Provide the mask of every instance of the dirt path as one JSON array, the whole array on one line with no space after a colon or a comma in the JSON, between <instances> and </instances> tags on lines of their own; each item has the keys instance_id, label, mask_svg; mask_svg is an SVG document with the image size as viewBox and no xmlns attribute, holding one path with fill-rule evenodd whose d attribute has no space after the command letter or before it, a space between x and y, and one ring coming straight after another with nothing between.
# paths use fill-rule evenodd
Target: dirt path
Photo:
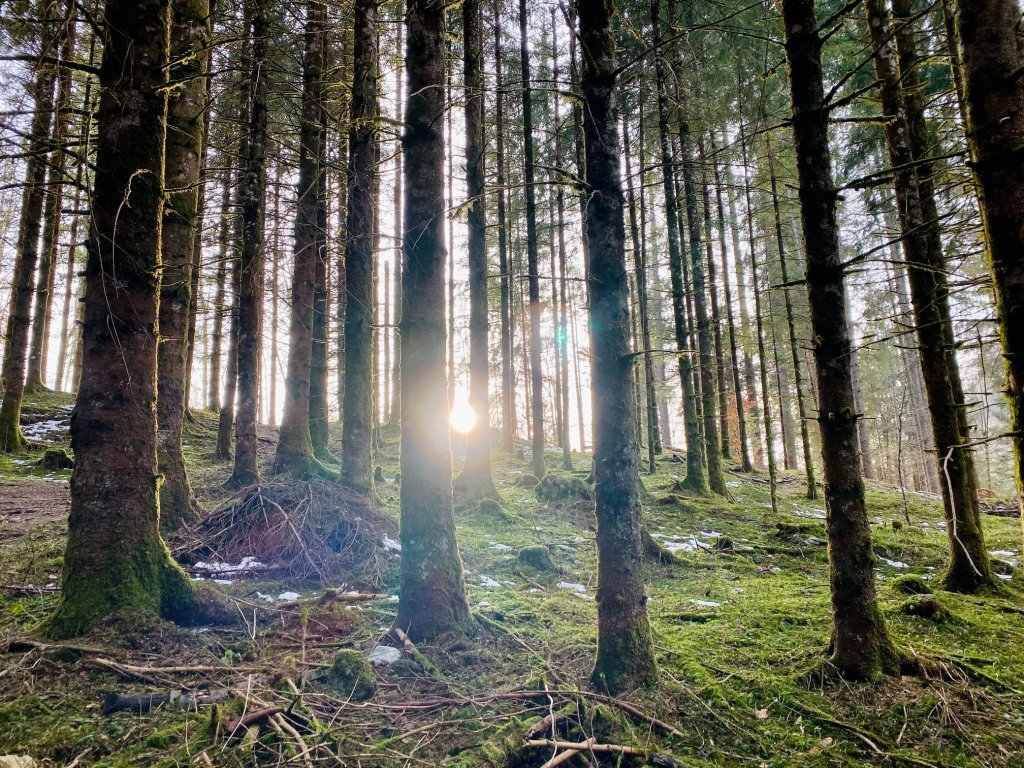
<instances>
[{"instance_id":1,"label":"dirt path","mask_svg":"<svg viewBox=\"0 0 1024 768\"><path fill-rule=\"evenodd\" d=\"M31 479L18 482L0 481L0 544L5 544L16 540L38 525L51 522L66 524L70 506L70 492L68 482L63 480L57 481Z\"/></svg>"}]
</instances>

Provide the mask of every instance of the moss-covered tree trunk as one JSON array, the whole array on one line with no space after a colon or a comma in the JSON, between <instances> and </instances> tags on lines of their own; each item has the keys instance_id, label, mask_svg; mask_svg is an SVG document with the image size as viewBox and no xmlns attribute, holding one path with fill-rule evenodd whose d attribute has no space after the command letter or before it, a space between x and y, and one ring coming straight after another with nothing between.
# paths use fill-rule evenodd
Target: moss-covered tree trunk
<instances>
[{"instance_id":1,"label":"moss-covered tree trunk","mask_svg":"<svg viewBox=\"0 0 1024 768\"><path fill-rule=\"evenodd\" d=\"M70 636L81 633L101 617L121 609L136 609L175 619L186 618L195 601L191 580L172 560L160 536L156 439L156 377L166 91L170 17L170 0L108 0L104 16L106 34L100 79L102 90L98 112L98 142L87 265L81 384L70 430L75 454L68 542L64 562L61 600L45 628L49 635Z\"/></svg>"},{"instance_id":2,"label":"moss-covered tree trunk","mask_svg":"<svg viewBox=\"0 0 1024 768\"><path fill-rule=\"evenodd\" d=\"M477 422L468 435L464 467L456 482L457 487L471 497L497 496L497 492L491 476L490 446L491 433L489 413L488 304L485 197L483 27L479 0L465 0L462 5L466 156L466 189L468 204L468 248L470 303L470 382L469 405L476 412Z\"/></svg>"},{"instance_id":3,"label":"moss-covered tree trunk","mask_svg":"<svg viewBox=\"0 0 1024 768\"><path fill-rule=\"evenodd\" d=\"M268 133L268 55L269 32L267 0L247 0L246 9L251 37L251 68L249 72L249 114L247 151L240 186L241 245L239 259L237 366L238 401L235 416L235 450L233 471L227 482L229 488L242 488L258 482L258 419L261 335L264 287L264 213L267 182L266 160Z\"/></svg>"},{"instance_id":4,"label":"moss-covered tree trunk","mask_svg":"<svg viewBox=\"0 0 1024 768\"><path fill-rule=\"evenodd\" d=\"M408 81L403 142L405 185L404 207L402 340L401 527L402 550L397 624L416 641L461 629L469 619L462 564L455 536L452 490L452 467L445 372L444 268L445 252L442 228L444 209L444 174L443 117L445 109L444 7L439 0L410 0L407 7L407 42L405 64Z\"/></svg>"},{"instance_id":5,"label":"moss-covered tree trunk","mask_svg":"<svg viewBox=\"0 0 1024 768\"><path fill-rule=\"evenodd\" d=\"M933 165L928 156L929 142L922 101L917 93L920 85L913 34L905 19L895 31L884 3L879 0L865 0L883 111L886 116L885 132L890 160L894 168L894 188L920 355L935 448L950 547L949 565L943 583L951 590L969 592L996 584L982 532L975 466L970 451L962 446L970 440L951 315L948 284L932 177ZM894 9L909 11L897 1Z\"/></svg>"},{"instance_id":6,"label":"moss-covered tree trunk","mask_svg":"<svg viewBox=\"0 0 1024 768\"><path fill-rule=\"evenodd\" d=\"M598 652L591 680L597 686L615 693L656 681L656 670L642 577L638 449L635 434L635 395L631 369L634 359L630 352L629 290L626 277L624 203L619 167L619 142L615 100L616 59L612 23L612 0L583 0L577 5L583 58L582 87L583 92L588 202L587 228L590 247L590 320L593 342L594 456L598 557Z\"/></svg>"},{"instance_id":7,"label":"moss-covered tree trunk","mask_svg":"<svg viewBox=\"0 0 1024 768\"><path fill-rule=\"evenodd\" d=\"M5 388L0 411L0 452L15 452L25 448L27 443L20 429L20 416L24 391L35 272L39 257L39 239L41 230L47 165L46 148L50 131L55 74L52 66L40 62L31 90L34 113L30 131L14 270L7 323L2 377ZM47 47L47 42L41 41L41 48Z\"/></svg>"},{"instance_id":8,"label":"moss-covered tree trunk","mask_svg":"<svg viewBox=\"0 0 1024 768\"><path fill-rule=\"evenodd\" d=\"M819 423L821 428L833 618L832 661L843 676L870 680L884 672L895 672L898 660L876 598L873 553L858 458L857 420L849 358L851 346L846 319L846 298L836 216L836 190L833 184L828 139L828 112L822 83L821 46L813 0L783 0L782 5L793 114L793 131L799 177L799 191L807 265L807 281L819 392Z\"/></svg>"},{"instance_id":9,"label":"moss-covered tree trunk","mask_svg":"<svg viewBox=\"0 0 1024 768\"><path fill-rule=\"evenodd\" d=\"M315 467L310 430L310 374L312 349L313 299L317 253L317 200L323 157L321 120L324 58L326 37L326 5L319 0L307 2L303 65L303 91L300 131L298 194L294 234L289 343L284 407L274 466L275 473L290 472L299 477L310 475Z\"/></svg>"},{"instance_id":10,"label":"moss-covered tree trunk","mask_svg":"<svg viewBox=\"0 0 1024 768\"><path fill-rule=\"evenodd\" d=\"M958 0L953 3L955 26L959 36L968 139L979 196L1006 367L1018 495L1024 516L1024 75L1024 54L1019 34L1020 6L1012 0Z\"/></svg>"},{"instance_id":11,"label":"moss-covered tree trunk","mask_svg":"<svg viewBox=\"0 0 1024 768\"><path fill-rule=\"evenodd\" d=\"M707 493L709 489L704 455L701 447L692 357L692 351L688 347L682 257L679 235L678 210L671 138L668 86L668 67L663 54L656 55L655 68L657 87L657 105L661 154L660 159L664 195L675 336L682 393L684 430L686 443L687 471L684 486L697 493ZM658 49L662 38L660 0L651 0L651 13L654 47Z\"/></svg>"},{"instance_id":12,"label":"moss-covered tree trunk","mask_svg":"<svg viewBox=\"0 0 1024 768\"><path fill-rule=\"evenodd\" d=\"M227 298L227 284L229 225L228 210L230 203L230 181L231 173L229 167L222 170L220 217L218 228L218 254L213 307L213 321L210 337L210 375L207 394L207 409L217 413L220 408L221 364L224 330L225 306Z\"/></svg>"},{"instance_id":13,"label":"moss-covered tree trunk","mask_svg":"<svg viewBox=\"0 0 1024 768\"><path fill-rule=\"evenodd\" d=\"M326 174L320 174L317 198L317 231L318 241L314 266L313 317L313 331L310 376L310 433L314 455L322 461L338 463L329 449L328 366L329 324L328 293L328 227ZM321 145L326 143L326 115L322 115L323 134Z\"/></svg>"},{"instance_id":14,"label":"moss-covered tree trunk","mask_svg":"<svg viewBox=\"0 0 1024 768\"><path fill-rule=\"evenodd\" d=\"M372 446L374 419L373 343L375 318L374 273L376 148L377 134L374 122L378 108L377 38L378 8L377 0L357 0L355 7L351 120L349 133L348 198L346 241L345 385L344 390L341 481L354 489L370 493L373 485Z\"/></svg>"},{"instance_id":15,"label":"moss-covered tree trunk","mask_svg":"<svg viewBox=\"0 0 1024 768\"><path fill-rule=\"evenodd\" d=\"M172 0L172 20L167 138L165 153L166 193L162 231L162 271L159 311L157 434L158 470L165 477L160 489L161 526L165 532L199 519L199 508L188 479L182 451L182 427L187 404L185 398L188 321L193 297L191 292L194 242L197 237L198 195L206 101L205 54L210 35L209 18L209 0Z\"/></svg>"}]
</instances>

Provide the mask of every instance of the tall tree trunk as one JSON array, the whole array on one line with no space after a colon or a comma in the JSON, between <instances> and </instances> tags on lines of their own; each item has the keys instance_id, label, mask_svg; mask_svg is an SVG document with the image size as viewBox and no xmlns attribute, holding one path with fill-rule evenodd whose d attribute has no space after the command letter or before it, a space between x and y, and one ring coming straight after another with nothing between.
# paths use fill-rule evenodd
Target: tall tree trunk
<instances>
[{"instance_id":1,"label":"tall tree trunk","mask_svg":"<svg viewBox=\"0 0 1024 768\"><path fill-rule=\"evenodd\" d=\"M401 556L399 603L396 623L416 641L463 629L469 621L462 564L455 536L452 490L452 468L445 374L444 268L445 252L441 228L444 211L444 147L443 142L445 25L443 6L434 0L408 0L406 70L408 80L403 145L405 180L404 274L403 278L402 347L401 516Z\"/></svg>"},{"instance_id":2,"label":"tall tree trunk","mask_svg":"<svg viewBox=\"0 0 1024 768\"><path fill-rule=\"evenodd\" d=\"M622 185L619 172L619 142L614 89L616 64L611 0L580 0L578 7L582 50L584 55L582 79L588 197L587 224L591 255L589 282L593 354L594 439L598 559L598 651L591 682L613 693L656 682L656 671L651 634L647 616L642 573L638 451L634 431L634 397L629 344L629 299L625 265L625 239Z\"/></svg>"},{"instance_id":3,"label":"tall tree trunk","mask_svg":"<svg viewBox=\"0 0 1024 768\"><path fill-rule=\"evenodd\" d=\"M763 421L765 439L764 444L770 487L771 502L773 513L778 514L777 477L774 442L774 430L767 367L767 357L765 348L764 327L761 297L762 293L759 285L757 251L755 239L753 210L750 181L745 169L744 178L744 193L746 205L748 235L750 255L750 284L754 297L755 321L762 403L761 413ZM742 156L744 168L749 169L745 125L741 120L740 132Z\"/></svg>"},{"instance_id":4,"label":"tall tree trunk","mask_svg":"<svg viewBox=\"0 0 1024 768\"><path fill-rule=\"evenodd\" d=\"M858 459L857 418L849 360L851 346L846 319L846 299L836 216L836 192L832 179L828 134L828 112L822 83L821 46L813 0L783 0L782 7L793 113L793 130L799 174L799 190L807 268L807 281L819 392L819 421L822 439L833 617L832 662L844 677L870 679L884 672L895 672L899 664L876 598L873 552Z\"/></svg>"},{"instance_id":5,"label":"tall tree trunk","mask_svg":"<svg viewBox=\"0 0 1024 768\"><path fill-rule=\"evenodd\" d=\"M728 388L721 325L721 321L714 255L711 200L709 180L703 139L698 144L699 159L702 169L701 189L708 288L711 310L710 322L713 335L715 363L715 379L717 384L720 450L721 458L730 458L728 414Z\"/></svg>"},{"instance_id":6,"label":"tall tree trunk","mask_svg":"<svg viewBox=\"0 0 1024 768\"><path fill-rule=\"evenodd\" d=\"M401 412L400 382L401 374L401 334L397 331L401 318L402 290L402 162L401 137L397 138L395 148L395 175L393 193L394 247L393 304L393 361L390 373L391 379L391 402L389 408L388 426L392 431L400 428ZM396 65L396 121L401 119L401 111L404 98L403 68L399 61ZM396 50L400 53L402 49L404 25L399 24L396 31ZM400 11L405 7L400 0L398 7Z\"/></svg>"},{"instance_id":7,"label":"tall tree trunk","mask_svg":"<svg viewBox=\"0 0 1024 768\"><path fill-rule=\"evenodd\" d=\"M319 244L317 215L320 175L325 173L322 121L323 82L325 57L327 7L321 0L310 0L307 4L303 64L303 92L300 133L298 194L293 245L293 266L289 328L289 350L285 383L285 400L274 465L274 473L290 472L299 477L309 476L321 468L314 457L310 429L310 385L313 338L313 309L317 253Z\"/></svg>"},{"instance_id":8,"label":"tall tree trunk","mask_svg":"<svg viewBox=\"0 0 1024 768\"><path fill-rule=\"evenodd\" d=\"M742 373L739 361L739 354L732 308L733 302L729 276L729 266L727 257L725 208L723 202L722 184L719 164L714 165L716 199L717 207L722 276L725 301L725 310L729 340L730 358L737 419L737 430L740 449L741 471L748 472L752 471L749 446L747 436L742 384L741 379ZM734 260L738 263L742 258L736 249L734 236Z\"/></svg>"},{"instance_id":9,"label":"tall tree trunk","mask_svg":"<svg viewBox=\"0 0 1024 768\"><path fill-rule=\"evenodd\" d=\"M537 216L536 210L534 141L533 132L533 92L531 81L527 32L528 24L527 0L519 0L520 52L524 158L525 211L527 232L527 258L530 328L530 360L532 441L532 454L533 472L539 478L545 474L543 404L540 314L541 310L538 265Z\"/></svg>"},{"instance_id":10,"label":"tall tree trunk","mask_svg":"<svg viewBox=\"0 0 1024 768\"><path fill-rule=\"evenodd\" d=\"M777 243L783 287L790 347L797 401L806 484L806 497L810 500L817 499L818 495L809 430L809 419L804 396L803 375L795 324L793 305L789 285L790 281L783 235L781 211L772 149L770 143L767 147L770 173L770 181Z\"/></svg>"},{"instance_id":11,"label":"tall tree trunk","mask_svg":"<svg viewBox=\"0 0 1024 768\"><path fill-rule=\"evenodd\" d=\"M43 238L36 282L34 313L26 382L26 389L31 392L45 389L52 307L63 208L66 165L65 145L67 138L71 100L71 70L62 63L73 61L75 44L75 3L71 0L66 5L63 18L56 21L58 27L53 46L58 50L57 79L57 90L50 146L49 174L44 215Z\"/></svg>"},{"instance_id":12,"label":"tall tree trunk","mask_svg":"<svg viewBox=\"0 0 1024 768\"><path fill-rule=\"evenodd\" d=\"M341 476L342 482L361 492L373 492L372 447L374 419L373 398L373 342L375 297L373 293L373 262L374 250L376 130L374 123L378 107L377 38L378 0L357 0L355 10L355 28L349 147L345 272L346 305L345 326L345 386ZM403 408L410 405L403 396ZM409 372L403 367L403 376Z\"/></svg>"},{"instance_id":13,"label":"tall tree trunk","mask_svg":"<svg viewBox=\"0 0 1024 768\"><path fill-rule=\"evenodd\" d=\"M905 17L894 31L885 5L878 0L866 0L869 28L886 121L886 137L891 163L895 168L894 185L925 384L939 475L950 546L950 563L944 578L947 589L972 592L996 584L982 532L975 465L970 450L962 446L970 440L949 300L949 291L932 176L933 164L928 156L929 139L923 104L917 92L920 85L913 31ZM904 17L909 10L905 1L897 0L892 7Z\"/></svg>"},{"instance_id":14,"label":"tall tree trunk","mask_svg":"<svg viewBox=\"0 0 1024 768\"><path fill-rule=\"evenodd\" d=\"M967 119L967 136L977 183L1006 367L1018 495L1024 516L1024 180L1024 76L1024 55L1018 33L1021 8L1012 0L954 0L955 26L959 36Z\"/></svg>"},{"instance_id":15,"label":"tall tree trunk","mask_svg":"<svg viewBox=\"0 0 1024 768\"><path fill-rule=\"evenodd\" d=\"M321 172L317 179L316 206L316 243L314 269L313 313L309 408L310 435L314 455L323 462L335 464L339 461L329 450L328 363L329 335L329 243L330 239L327 204L328 194L326 172ZM321 106L319 145L325 153L327 137L326 129L327 117L325 109ZM321 162L326 165L325 155L321 154Z\"/></svg>"},{"instance_id":16,"label":"tall tree trunk","mask_svg":"<svg viewBox=\"0 0 1024 768\"><path fill-rule=\"evenodd\" d=\"M264 289L264 214L267 180L266 160L268 133L268 100L267 75L269 25L267 0L248 0L247 10L251 18L252 51L249 87L250 93L250 111L248 151L241 181L241 250L239 258L240 289L238 299L238 331L237 373L238 401L235 419L235 450L233 471L226 484L233 488L241 488L259 482L257 432L260 368L261 327Z\"/></svg>"},{"instance_id":17,"label":"tall tree trunk","mask_svg":"<svg viewBox=\"0 0 1024 768\"><path fill-rule=\"evenodd\" d=\"M646 269L646 242L641 233L637 218L635 195L633 187L628 116L624 115L622 121L623 152L625 165L629 213L629 222L633 255L633 265L636 278L637 299L640 324L640 339L644 371L645 391L645 417L648 440L648 471L653 475L656 471L656 456L660 448L660 441L651 336ZM641 152L640 159L641 166L645 161Z\"/></svg>"},{"instance_id":18,"label":"tall tree trunk","mask_svg":"<svg viewBox=\"0 0 1024 768\"><path fill-rule=\"evenodd\" d=\"M172 15L169 94L165 156L165 187L167 191L163 212L161 249L162 263L159 309L159 334L157 378L157 450L158 470L165 477L160 489L161 528L170 531L199 520L200 509L191 488L182 453L182 427L187 405L185 398L188 320L193 297L191 293L194 241L199 235L196 226L198 214L198 183L200 178L206 93L206 50L210 39L209 0L172 0Z\"/></svg>"},{"instance_id":19,"label":"tall tree trunk","mask_svg":"<svg viewBox=\"0 0 1024 768\"><path fill-rule=\"evenodd\" d=\"M558 362L560 384L558 394L562 416L560 438L562 449L562 468L567 471L573 468L570 432L568 311L567 306L569 298L568 291L567 256L565 229L565 192L563 184L558 184L555 191L556 203L558 253L558 295L559 313L556 320L555 337L556 358ZM554 136L554 151L557 163L560 168L563 156L561 135L560 97L557 90L553 97ZM553 80L558 83L561 77L558 56L558 29L556 11L553 6L551 10Z\"/></svg>"},{"instance_id":20,"label":"tall tree trunk","mask_svg":"<svg viewBox=\"0 0 1024 768\"><path fill-rule=\"evenodd\" d=\"M0 452L15 452L25 448L27 443L20 429L20 416L25 387L26 363L34 286L33 279L39 257L39 239L42 222L44 195L47 167L47 146L50 132L55 74L52 66L40 61L31 93L34 106L34 114L29 136L28 157L25 166L25 180L8 318L3 369L4 394L0 410Z\"/></svg>"},{"instance_id":21,"label":"tall tree trunk","mask_svg":"<svg viewBox=\"0 0 1024 768\"><path fill-rule=\"evenodd\" d=\"M68 541L64 559L61 598L44 631L51 636L72 636L82 633L103 616L128 607L179 621L190 618L196 601L189 577L175 564L160 537L156 440L157 333L161 259L160 254L170 8L167 0L107 0L103 18L106 35L100 78L102 89L98 113L99 141L92 199L92 229L88 241L82 379L70 430L75 457ZM134 105L126 120L122 105Z\"/></svg>"},{"instance_id":22,"label":"tall tree trunk","mask_svg":"<svg viewBox=\"0 0 1024 768\"><path fill-rule=\"evenodd\" d=\"M679 240L679 228L672 148L669 129L670 119L668 90L668 67L660 52L656 59L658 117L661 148L661 167L665 204L674 324L683 402L684 427L686 444L687 470L684 486L697 493L708 493L708 481L705 463L700 441L692 358L692 350L688 349L682 252ZM654 46L657 50L662 42L660 0L652 0L651 13Z\"/></svg>"},{"instance_id":23,"label":"tall tree trunk","mask_svg":"<svg viewBox=\"0 0 1024 768\"><path fill-rule=\"evenodd\" d=\"M505 93L503 86L500 6L496 3L494 15L495 59L495 148L498 242L500 282L500 338L502 381L502 447L507 452L513 452L516 429L516 415L513 334L514 322L511 298L511 261L508 256L509 226L506 215L506 163L504 147L506 125L504 117Z\"/></svg>"},{"instance_id":24,"label":"tall tree trunk","mask_svg":"<svg viewBox=\"0 0 1024 768\"><path fill-rule=\"evenodd\" d=\"M479 0L464 0L462 7L466 159L466 187L468 206L468 250L470 305L470 382L469 405L477 415L476 425L467 435L466 457L463 470L456 482L458 488L472 498L498 495L491 476L490 447L488 333L488 304L485 193L484 87L483 25Z\"/></svg>"},{"instance_id":25,"label":"tall tree trunk","mask_svg":"<svg viewBox=\"0 0 1024 768\"><path fill-rule=\"evenodd\" d=\"M227 286L228 259L230 232L230 220L229 216L231 183L231 171L229 166L223 170L222 194L220 204L220 216L218 236L219 247L213 310L213 326L211 336L211 351L210 376L207 397L207 408L212 411L220 411L221 366L222 346ZM223 157L223 162L229 162L227 158Z\"/></svg>"}]
</instances>

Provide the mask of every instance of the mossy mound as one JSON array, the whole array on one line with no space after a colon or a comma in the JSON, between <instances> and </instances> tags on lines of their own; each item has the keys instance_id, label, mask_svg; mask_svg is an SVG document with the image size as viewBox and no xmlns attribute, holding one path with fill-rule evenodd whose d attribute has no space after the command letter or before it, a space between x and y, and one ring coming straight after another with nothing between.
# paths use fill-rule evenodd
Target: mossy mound
<instances>
[{"instance_id":1,"label":"mossy mound","mask_svg":"<svg viewBox=\"0 0 1024 768\"><path fill-rule=\"evenodd\" d=\"M477 508L478 513L493 518L502 523L510 523L523 520L519 516L504 508L498 500L490 498L485 498L479 501Z\"/></svg>"},{"instance_id":2,"label":"mossy mound","mask_svg":"<svg viewBox=\"0 0 1024 768\"><path fill-rule=\"evenodd\" d=\"M47 448L42 456L36 463L40 468L53 471L58 470L72 469L74 466L74 460L73 456L69 450L64 448Z\"/></svg>"},{"instance_id":3,"label":"mossy mound","mask_svg":"<svg viewBox=\"0 0 1024 768\"><path fill-rule=\"evenodd\" d=\"M541 545L523 547L518 554L518 562L522 565L540 571L553 571L556 569L549 550L547 546Z\"/></svg>"},{"instance_id":4,"label":"mossy mound","mask_svg":"<svg viewBox=\"0 0 1024 768\"><path fill-rule=\"evenodd\" d=\"M551 502L567 501L573 499L591 500L592 492L585 482L576 477L552 474L546 474L534 489L537 497L540 501Z\"/></svg>"},{"instance_id":5,"label":"mossy mound","mask_svg":"<svg viewBox=\"0 0 1024 768\"><path fill-rule=\"evenodd\" d=\"M905 615L928 619L937 623L945 623L953 621L953 614L933 595L919 595L900 606L900 612Z\"/></svg>"},{"instance_id":6,"label":"mossy mound","mask_svg":"<svg viewBox=\"0 0 1024 768\"><path fill-rule=\"evenodd\" d=\"M370 506L365 497L334 483L319 481L295 481L253 487L218 508L193 528L183 533L172 551L180 561L190 563L200 560L236 563L245 558L255 558L260 564L259 573L301 579L329 577L333 580L359 583L374 588L384 582L393 554L385 545L385 539L398 539L397 525L393 520Z\"/></svg>"},{"instance_id":7,"label":"mossy mound","mask_svg":"<svg viewBox=\"0 0 1024 768\"><path fill-rule=\"evenodd\" d=\"M890 588L896 593L906 595L929 595L933 593L932 589L928 584L921 576L914 574L906 574L894 578L890 584Z\"/></svg>"},{"instance_id":8,"label":"mossy mound","mask_svg":"<svg viewBox=\"0 0 1024 768\"><path fill-rule=\"evenodd\" d=\"M376 692L376 682L372 667L367 657L358 651L350 649L342 649L336 653L328 670L318 680L339 694L354 701L364 701L372 697Z\"/></svg>"},{"instance_id":9,"label":"mossy mound","mask_svg":"<svg viewBox=\"0 0 1024 768\"><path fill-rule=\"evenodd\" d=\"M525 474L519 478L515 484L517 487L530 488L534 488L541 482L535 475L529 474Z\"/></svg>"}]
</instances>

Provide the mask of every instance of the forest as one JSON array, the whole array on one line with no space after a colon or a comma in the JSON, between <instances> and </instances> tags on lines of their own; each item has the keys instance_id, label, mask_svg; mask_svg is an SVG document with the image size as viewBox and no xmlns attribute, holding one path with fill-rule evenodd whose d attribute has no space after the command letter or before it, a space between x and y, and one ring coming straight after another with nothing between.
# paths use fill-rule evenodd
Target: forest
<instances>
[{"instance_id":1,"label":"forest","mask_svg":"<svg viewBox=\"0 0 1024 768\"><path fill-rule=\"evenodd\" d=\"M1024 6L1020 0L645 0L0 0L0 768L175 766L403 767L1024 766Z\"/></svg>"}]
</instances>

